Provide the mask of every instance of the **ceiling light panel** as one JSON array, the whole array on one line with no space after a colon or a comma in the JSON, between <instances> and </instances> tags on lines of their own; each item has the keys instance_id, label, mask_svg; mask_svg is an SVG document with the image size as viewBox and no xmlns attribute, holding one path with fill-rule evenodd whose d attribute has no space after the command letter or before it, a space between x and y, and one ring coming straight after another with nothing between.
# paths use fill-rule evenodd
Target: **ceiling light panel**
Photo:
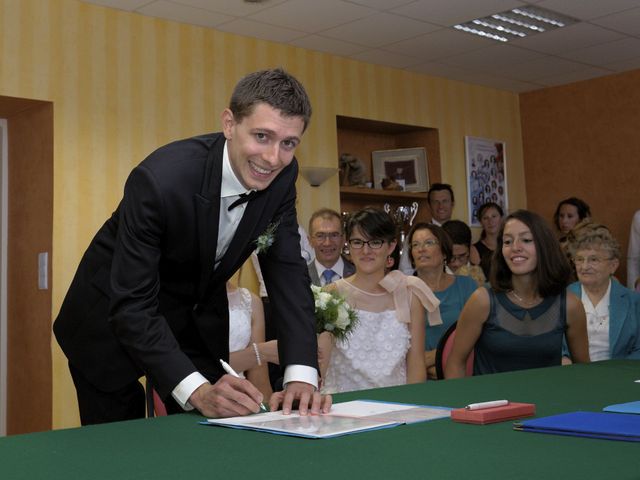
<instances>
[{"instance_id":1,"label":"ceiling light panel","mask_svg":"<svg viewBox=\"0 0 640 480\"><path fill-rule=\"evenodd\" d=\"M543 8L526 5L526 6L476 19L453 27L458 30L503 42L538 34L567 26L577 22L579 20Z\"/></svg>"}]
</instances>

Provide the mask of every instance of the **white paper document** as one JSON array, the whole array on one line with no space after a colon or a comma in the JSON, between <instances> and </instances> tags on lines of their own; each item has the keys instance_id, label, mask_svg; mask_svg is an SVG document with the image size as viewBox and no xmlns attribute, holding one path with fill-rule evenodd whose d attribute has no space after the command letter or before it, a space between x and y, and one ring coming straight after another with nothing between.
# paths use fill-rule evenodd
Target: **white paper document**
<instances>
[{"instance_id":1,"label":"white paper document","mask_svg":"<svg viewBox=\"0 0 640 480\"><path fill-rule=\"evenodd\" d=\"M451 409L447 407L424 406L416 405L365 400L359 400L334 404L329 414L313 415L302 416L295 412L285 416L281 411L271 412L239 417L234 417L222 419L208 419L202 424L222 426L241 429L247 429L272 433L310 438L327 438L354 433L443 418L449 418Z\"/></svg>"}]
</instances>

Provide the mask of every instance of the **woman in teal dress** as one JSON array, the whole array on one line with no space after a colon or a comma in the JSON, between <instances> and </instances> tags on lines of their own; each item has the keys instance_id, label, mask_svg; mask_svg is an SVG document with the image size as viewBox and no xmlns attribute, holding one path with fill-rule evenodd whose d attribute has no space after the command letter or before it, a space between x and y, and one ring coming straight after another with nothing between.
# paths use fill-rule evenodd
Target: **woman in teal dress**
<instances>
[{"instance_id":1,"label":"woman in teal dress","mask_svg":"<svg viewBox=\"0 0 640 480\"><path fill-rule=\"evenodd\" d=\"M565 334L571 355L575 362L589 362L589 356L585 312L581 302L574 294L565 292L572 271L550 226L537 214L524 210L519 210L506 217L498 236L497 253L492 259L490 287L478 289L471 297L460 315L453 347L445 368L445 378L464 377L467 356L475 350L474 375L560 365L562 356L562 342Z\"/></svg>"},{"instance_id":2,"label":"woman in teal dress","mask_svg":"<svg viewBox=\"0 0 640 480\"><path fill-rule=\"evenodd\" d=\"M440 339L450 326L457 321L466 301L477 288L476 282L468 276L459 276L447 273L446 266L452 255L452 241L443 228L432 224L418 223L413 227L408 236L409 257L418 277L430 287L440 302L441 325L433 326L426 322L425 353L425 362L429 378L437 378L435 366L435 356L436 348Z\"/></svg>"}]
</instances>

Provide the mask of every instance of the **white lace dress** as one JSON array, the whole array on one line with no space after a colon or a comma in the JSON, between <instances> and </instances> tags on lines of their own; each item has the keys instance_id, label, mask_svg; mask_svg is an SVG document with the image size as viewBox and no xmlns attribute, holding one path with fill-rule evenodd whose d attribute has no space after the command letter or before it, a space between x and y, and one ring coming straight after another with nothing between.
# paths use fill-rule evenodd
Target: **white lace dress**
<instances>
[{"instance_id":1,"label":"white lace dress","mask_svg":"<svg viewBox=\"0 0 640 480\"><path fill-rule=\"evenodd\" d=\"M409 349L411 337L408 324L399 322L394 306L392 293L372 294L362 291L344 280L337 280L336 285L339 292L344 295L350 305L357 311L359 323L345 342L337 341L334 345L322 388L322 393L334 393L405 384L407 376L406 367L406 356Z\"/></svg>"},{"instance_id":2,"label":"white lace dress","mask_svg":"<svg viewBox=\"0 0 640 480\"><path fill-rule=\"evenodd\" d=\"M231 292L227 292L229 307L229 351L234 352L246 348L249 344L251 336L251 331L252 299L250 291L245 288L240 288Z\"/></svg>"}]
</instances>

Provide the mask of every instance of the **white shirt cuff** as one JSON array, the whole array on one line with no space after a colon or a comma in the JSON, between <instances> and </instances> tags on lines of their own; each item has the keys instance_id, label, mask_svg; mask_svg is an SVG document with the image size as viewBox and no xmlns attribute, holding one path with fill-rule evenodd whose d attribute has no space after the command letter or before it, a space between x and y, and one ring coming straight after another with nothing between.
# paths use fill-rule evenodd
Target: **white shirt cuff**
<instances>
[{"instance_id":1,"label":"white shirt cuff","mask_svg":"<svg viewBox=\"0 0 640 480\"><path fill-rule=\"evenodd\" d=\"M181 381L172 391L172 396L181 407L186 411L194 410L194 408L188 401L193 392L202 385L209 382L203 375L198 372L193 372Z\"/></svg>"},{"instance_id":2,"label":"white shirt cuff","mask_svg":"<svg viewBox=\"0 0 640 480\"><path fill-rule=\"evenodd\" d=\"M317 391L318 385L318 373L315 368L304 365L289 365L285 368L285 372L283 382L283 388L290 382L294 381L307 383L312 385Z\"/></svg>"}]
</instances>

